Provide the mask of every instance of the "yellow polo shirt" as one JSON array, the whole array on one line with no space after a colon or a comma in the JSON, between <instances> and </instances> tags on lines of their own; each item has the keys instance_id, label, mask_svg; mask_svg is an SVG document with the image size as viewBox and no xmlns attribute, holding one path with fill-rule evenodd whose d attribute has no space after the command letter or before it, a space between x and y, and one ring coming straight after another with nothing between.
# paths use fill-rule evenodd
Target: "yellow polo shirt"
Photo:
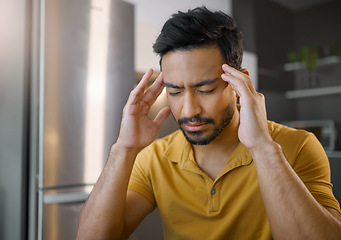
<instances>
[{"instance_id":1,"label":"yellow polo shirt","mask_svg":"<svg viewBox=\"0 0 341 240\"><path fill-rule=\"evenodd\" d=\"M264 207L258 183L255 166L249 152L244 145L240 143L230 157L226 165L215 181L210 178L197 166L192 149L180 130L168 136L155 142L141 151L136 160L128 188L137 192L149 199L154 206L159 208L163 224L165 239L272 239L270 228ZM340 210L338 201L334 198L330 181L330 171L329 162L322 147L314 135L301 130L297 130L269 121L269 129L274 140L280 144L287 159L296 172L320 204Z\"/></svg>"}]
</instances>

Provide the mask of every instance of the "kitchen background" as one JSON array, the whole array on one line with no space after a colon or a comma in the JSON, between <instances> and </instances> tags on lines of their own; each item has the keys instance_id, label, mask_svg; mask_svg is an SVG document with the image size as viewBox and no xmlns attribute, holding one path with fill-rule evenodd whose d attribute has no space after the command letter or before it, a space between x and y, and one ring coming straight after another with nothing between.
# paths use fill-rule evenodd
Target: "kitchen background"
<instances>
[{"instance_id":1,"label":"kitchen background","mask_svg":"<svg viewBox=\"0 0 341 240\"><path fill-rule=\"evenodd\" d=\"M281 122L300 120L304 127L309 127L309 121L314 120L314 130L320 130L321 140L325 146L330 160L335 196L341 201L341 112L337 106L341 103L341 40L340 21L341 2L337 0L173 0L167 1L147 0L0 0L0 186L0 240L33 239L75 239L79 210L105 162L110 146L117 137L122 109L130 90L138 80L140 75L150 67L158 72L158 57L152 53L152 44L164 23L173 12L205 4L209 8L226 12L234 16L245 36L245 58L244 66L248 68L259 91L265 94L269 119ZM147 217L133 235L131 239L162 239L162 230L158 212L156 211ZM178 128L170 117L161 129L160 137ZM162 95L151 110L151 116L166 102ZM335 143L331 138L334 132L332 128L333 124L337 130Z\"/></svg>"}]
</instances>

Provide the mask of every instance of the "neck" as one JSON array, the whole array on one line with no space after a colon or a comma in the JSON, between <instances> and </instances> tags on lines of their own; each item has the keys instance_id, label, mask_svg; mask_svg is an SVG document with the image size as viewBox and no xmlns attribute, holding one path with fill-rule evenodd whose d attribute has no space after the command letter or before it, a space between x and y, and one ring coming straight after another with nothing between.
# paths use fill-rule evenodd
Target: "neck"
<instances>
[{"instance_id":1,"label":"neck","mask_svg":"<svg viewBox=\"0 0 341 240\"><path fill-rule=\"evenodd\" d=\"M238 137L239 117L239 112L240 111L236 110L233 117L228 125L224 129L217 138L210 143L206 145L192 145L196 161L200 168L208 175L213 179L215 179L225 165L229 157L238 145L239 141Z\"/></svg>"}]
</instances>

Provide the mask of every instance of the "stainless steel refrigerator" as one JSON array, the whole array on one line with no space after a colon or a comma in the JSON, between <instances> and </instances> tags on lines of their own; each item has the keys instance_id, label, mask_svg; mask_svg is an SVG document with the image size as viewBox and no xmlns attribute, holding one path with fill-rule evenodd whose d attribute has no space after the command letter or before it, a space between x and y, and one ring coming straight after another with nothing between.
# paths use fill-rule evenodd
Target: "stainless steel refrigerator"
<instances>
[{"instance_id":1,"label":"stainless steel refrigerator","mask_svg":"<svg viewBox=\"0 0 341 240\"><path fill-rule=\"evenodd\" d=\"M134 68L134 8L131 4L118 0L32 0L32 42L31 47L30 124L29 145L30 153L29 208L28 231L29 239L60 240L76 239L78 216L82 205L105 164L110 148L118 135L122 110L135 79Z\"/></svg>"}]
</instances>

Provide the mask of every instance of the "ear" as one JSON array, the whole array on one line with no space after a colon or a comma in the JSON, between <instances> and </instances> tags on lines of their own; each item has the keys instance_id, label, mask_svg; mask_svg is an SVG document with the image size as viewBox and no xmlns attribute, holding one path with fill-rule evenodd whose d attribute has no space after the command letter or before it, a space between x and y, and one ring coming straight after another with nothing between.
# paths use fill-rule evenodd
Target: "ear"
<instances>
[{"instance_id":1,"label":"ear","mask_svg":"<svg viewBox=\"0 0 341 240\"><path fill-rule=\"evenodd\" d=\"M241 69L240 71L245 74L249 76L249 73L247 69Z\"/></svg>"}]
</instances>

